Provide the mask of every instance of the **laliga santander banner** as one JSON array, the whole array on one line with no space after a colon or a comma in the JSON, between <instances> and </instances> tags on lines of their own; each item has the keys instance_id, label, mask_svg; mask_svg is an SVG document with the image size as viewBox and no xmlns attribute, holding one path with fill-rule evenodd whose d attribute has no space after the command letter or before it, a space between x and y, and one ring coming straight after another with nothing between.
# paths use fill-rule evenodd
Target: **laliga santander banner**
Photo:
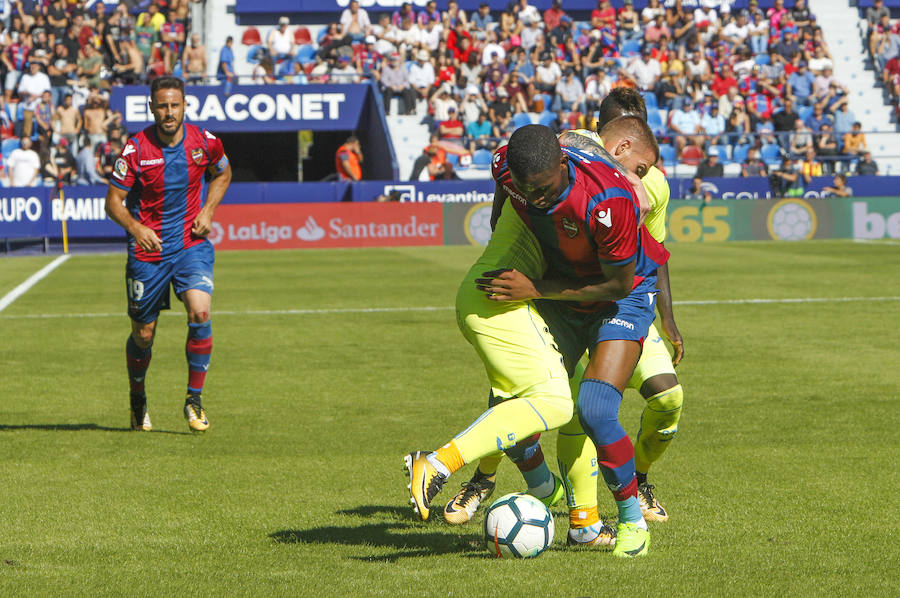
<instances>
[{"instance_id":1,"label":"laliga santander banner","mask_svg":"<svg viewBox=\"0 0 900 598\"><path fill-rule=\"evenodd\" d=\"M222 204L216 211L210 240L217 249L286 249L417 246L440 245L444 244L443 223L443 206L439 204L414 205L399 203L372 203L358 204L348 203L326 204Z\"/></svg>"}]
</instances>

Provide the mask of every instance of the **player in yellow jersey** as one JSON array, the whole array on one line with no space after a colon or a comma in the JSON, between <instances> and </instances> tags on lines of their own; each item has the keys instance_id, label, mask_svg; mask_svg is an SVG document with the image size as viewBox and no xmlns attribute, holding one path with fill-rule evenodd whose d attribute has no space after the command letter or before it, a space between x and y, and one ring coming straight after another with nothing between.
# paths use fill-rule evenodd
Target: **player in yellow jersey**
<instances>
[{"instance_id":1,"label":"player in yellow jersey","mask_svg":"<svg viewBox=\"0 0 900 598\"><path fill-rule=\"evenodd\" d=\"M668 514L655 498L652 485L647 483L647 474L652 463L659 459L677 430L683 392L672 367L683 358L683 342L673 318L667 266L659 270L657 305L664 331L675 349L674 361L653 325L644 343L642 356L628 385L640 391L647 400L635 449L635 462L639 486L639 500L647 521L664 521ZM612 530L600 522L597 512L596 453L592 444L588 441L576 417L559 431L558 448L560 469L566 482L571 526L570 543L612 544ZM445 519L451 523L464 523L470 519L480 504L493 490L495 473L503 453L499 453L481 461L475 475L445 507ZM531 255L532 271L539 258L540 251L531 233L514 214L505 214L509 207L505 205L496 225L495 236L479 264L485 267L505 263L507 267L519 267L513 262L503 262L491 249L494 238L505 243L511 238L518 238L519 253ZM661 171L653 167L642 179L651 203L651 209L645 223L650 233L661 243L665 238L665 217L669 194L669 187ZM643 99L635 90L621 88L613 91L601 107L601 125L608 120L624 114L646 115ZM593 144L602 145L596 133L582 130L561 135L560 142L590 152ZM573 379L572 395L576 397L581 371ZM533 273L527 269L519 269L530 277ZM461 296L468 290L460 288Z\"/></svg>"}]
</instances>

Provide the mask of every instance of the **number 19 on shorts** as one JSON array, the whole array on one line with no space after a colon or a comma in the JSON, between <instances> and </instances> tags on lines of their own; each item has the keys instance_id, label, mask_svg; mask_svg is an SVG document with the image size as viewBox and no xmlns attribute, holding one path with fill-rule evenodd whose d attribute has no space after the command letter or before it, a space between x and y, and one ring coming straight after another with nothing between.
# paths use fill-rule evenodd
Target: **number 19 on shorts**
<instances>
[{"instance_id":1,"label":"number 19 on shorts","mask_svg":"<svg viewBox=\"0 0 900 598\"><path fill-rule=\"evenodd\" d=\"M130 278L126 278L127 295L130 300L135 301L140 301L144 293L144 282Z\"/></svg>"}]
</instances>

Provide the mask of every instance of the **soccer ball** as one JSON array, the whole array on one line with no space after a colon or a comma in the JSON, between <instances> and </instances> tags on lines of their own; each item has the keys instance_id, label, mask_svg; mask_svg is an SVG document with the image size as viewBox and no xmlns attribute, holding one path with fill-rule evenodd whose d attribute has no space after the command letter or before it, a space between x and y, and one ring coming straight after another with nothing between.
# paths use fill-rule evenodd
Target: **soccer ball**
<instances>
[{"instance_id":1,"label":"soccer ball","mask_svg":"<svg viewBox=\"0 0 900 598\"><path fill-rule=\"evenodd\" d=\"M541 501L534 497L523 493L512 493L499 498L488 508L484 521L484 535L489 550L498 557L532 558L539 555L552 543L554 532L553 519L549 510Z\"/></svg>"}]
</instances>

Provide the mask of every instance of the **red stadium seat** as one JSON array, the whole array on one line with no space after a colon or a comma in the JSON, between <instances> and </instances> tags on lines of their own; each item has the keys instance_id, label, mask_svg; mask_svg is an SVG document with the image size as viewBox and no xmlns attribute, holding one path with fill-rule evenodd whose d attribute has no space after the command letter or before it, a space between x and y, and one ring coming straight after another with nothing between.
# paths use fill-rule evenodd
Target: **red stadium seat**
<instances>
[{"instance_id":1,"label":"red stadium seat","mask_svg":"<svg viewBox=\"0 0 900 598\"><path fill-rule=\"evenodd\" d=\"M689 165L698 165L703 157L703 152L700 147L693 145L688 145L683 148L680 160L683 163Z\"/></svg>"},{"instance_id":2,"label":"red stadium seat","mask_svg":"<svg viewBox=\"0 0 900 598\"><path fill-rule=\"evenodd\" d=\"M304 26L300 26L295 30L294 35L294 40L295 44L300 45L312 45L312 40L310 32L308 28Z\"/></svg>"},{"instance_id":3,"label":"red stadium seat","mask_svg":"<svg viewBox=\"0 0 900 598\"><path fill-rule=\"evenodd\" d=\"M261 37L259 31L254 27L250 27L244 31L241 40L242 44L250 46L254 45L258 45L262 43Z\"/></svg>"}]
</instances>

